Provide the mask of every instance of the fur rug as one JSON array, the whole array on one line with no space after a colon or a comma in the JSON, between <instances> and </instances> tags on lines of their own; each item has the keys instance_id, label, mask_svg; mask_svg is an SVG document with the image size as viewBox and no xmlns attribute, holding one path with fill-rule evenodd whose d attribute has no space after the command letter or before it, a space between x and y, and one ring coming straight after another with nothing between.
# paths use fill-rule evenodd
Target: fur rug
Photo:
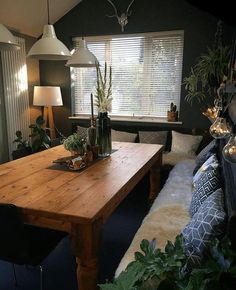
<instances>
[{"instance_id":1,"label":"fur rug","mask_svg":"<svg viewBox=\"0 0 236 290\"><path fill-rule=\"evenodd\" d=\"M160 207L147 215L138 231L137 232L130 246L125 255L121 261L116 271L115 276L117 276L127 267L128 263L134 260L134 254L136 251L140 251L140 244L143 239L151 240L155 238L157 242L157 247L163 250L168 240L174 241L176 236L180 233L184 226L188 223L190 219L188 211L185 206L178 204L168 204Z\"/></svg>"}]
</instances>

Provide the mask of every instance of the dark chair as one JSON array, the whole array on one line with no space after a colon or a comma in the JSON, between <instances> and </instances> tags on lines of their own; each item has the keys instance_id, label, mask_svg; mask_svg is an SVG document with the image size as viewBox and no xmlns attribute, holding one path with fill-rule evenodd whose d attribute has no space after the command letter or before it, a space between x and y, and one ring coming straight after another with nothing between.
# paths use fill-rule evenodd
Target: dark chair
<instances>
[{"instance_id":1,"label":"dark chair","mask_svg":"<svg viewBox=\"0 0 236 290\"><path fill-rule=\"evenodd\" d=\"M24 223L19 209L15 205L9 204L0 204L0 259L6 261L13 263L14 276L16 285L17 287L17 282L14 264L36 266L40 266L40 289L42 290L42 262L57 245L67 234L67 233L59 231L32 226Z\"/></svg>"}]
</instances>

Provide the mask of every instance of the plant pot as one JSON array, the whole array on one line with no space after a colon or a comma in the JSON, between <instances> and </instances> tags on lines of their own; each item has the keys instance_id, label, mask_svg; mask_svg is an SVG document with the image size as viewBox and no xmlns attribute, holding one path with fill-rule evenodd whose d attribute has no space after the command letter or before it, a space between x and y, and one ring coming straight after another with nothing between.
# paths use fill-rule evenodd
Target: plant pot
<instances>
[{"instance_id":1,"label":"plant pot","mask_svg":"<svg viewBox=\"0 0 236 290\"><path fill-rule=\"evenodd\" d=\"M27 156L31 154L32 154L32 150L31 147L25 147L27 148L23 148L15 150L12 152L12 156L13 160L19 159L19 158Z\"/></svg>"},{"instance_id":2,"label":"plant pot","mask_svg":"<svg viewBox=\"0 0 236 290\"><path fill-rule=\"evenodd\" d=\"M178 121L178 111L175 112L171 111L167 111L167 121L170 122L174 122Z\"/></svg>"}]
</instances>

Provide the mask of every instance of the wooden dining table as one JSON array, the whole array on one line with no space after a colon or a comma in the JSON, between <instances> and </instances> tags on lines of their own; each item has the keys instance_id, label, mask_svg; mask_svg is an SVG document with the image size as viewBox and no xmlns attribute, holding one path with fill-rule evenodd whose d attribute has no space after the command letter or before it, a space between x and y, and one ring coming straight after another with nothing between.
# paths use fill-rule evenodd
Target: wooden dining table
<instances>
[{"instance_id":1,"label":"wooden dining table","mask_svg":"<svg viewBox=\"0 0 236 290\"><path fill-rule=\"evenodd\" d=\"M78 286L80 290L95 290L97 286L97 280L99 268L99 256L102 228L107 219L127 195L143 177L146 173L150 172L150 184L149 201L153 201L159 191L160 179L160 168L162 161L162 145L151 144L112 142L113 153L109 157L97 160L87 167L80 171L72 171L63 165L54 164L53 160L64 157L70 154L62 145L12 161L0 165L0 203L11 203L20 208L25 222L33 225L66 231L70 236L71 246L77 261L77 274Z\"/></svg>"}]
</instances>

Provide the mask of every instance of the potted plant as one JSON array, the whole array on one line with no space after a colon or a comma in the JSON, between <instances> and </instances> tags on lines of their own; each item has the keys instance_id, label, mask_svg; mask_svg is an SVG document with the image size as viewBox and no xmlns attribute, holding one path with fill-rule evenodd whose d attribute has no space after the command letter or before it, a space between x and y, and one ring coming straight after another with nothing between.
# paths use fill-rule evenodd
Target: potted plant
<instances>
[{"instance_id":1,"label":"potted plant","mask_svg":"<svg viewBox=\"0 0 236 290\"><path fill-rule=\"evenodd\" d=\"M99 147L99 152L98 156L103 157L108 157L111 153L111 130L110 119L107 113L111 111L112 95L112 70L110 66L109 71L109 78L107 71L107 63L105 62L104 74L102 74L100 67L98 63L96 64L97 76L97 84L95 97L96 99L95 105L97 106L98 116L96 122L97 143Z\"/></svg>"},{"instance_id":2,"label":"potted plant","mask_svg":"<svg viewBox=\"0 0 236 290\"><path fill-rule=\"evenodd\" d=\"M175 122L178 121L178 114L177 107L172 101L170 105L170 109L171 110L167 111L167 121L171 122Z\"/></svg>"},{"instance_id":3,"label":"potted plant","mask_svg":"<svg viewBox=\"0 0 236 290\"><path fill-rule=\"evenodd\" d=\"M44 127L45 123L45 121L42 116L38 116L36 120L35 124L32 124L28 127L32 129L32 134L29 136L31 137L32 149L33 152L38 152L47 149L51 147L51 140L49 136L47 135L46 130Z\"/></svg>"},{"instance_id":4,"label":"potted plant","mask_svg":"<svg viewBox=\"0 0 236 290\"><path fill-rule=\"evenodd\" d=\"M82 136L77 133L75 133L69 136L65 139L64 138L63 144L65 149L71 152L72 156L83 155L84 155L85 151L85 147L86 141Z\"/></svg>"},{"instance_id":5,"label":"potted plant","mask_svg":"<svg viewBox=\"0 0 236 290\"><path fill-rule=\"evenodd\" d=\"M13 160L29 155L32 153L32 148L31 148L29 140L23 140L22 132L19 130L14 134L16 134L16 138L13 142L13 143L17 143L17 149L12 152L12 156Z\"/></svg>"}]
</instances>

